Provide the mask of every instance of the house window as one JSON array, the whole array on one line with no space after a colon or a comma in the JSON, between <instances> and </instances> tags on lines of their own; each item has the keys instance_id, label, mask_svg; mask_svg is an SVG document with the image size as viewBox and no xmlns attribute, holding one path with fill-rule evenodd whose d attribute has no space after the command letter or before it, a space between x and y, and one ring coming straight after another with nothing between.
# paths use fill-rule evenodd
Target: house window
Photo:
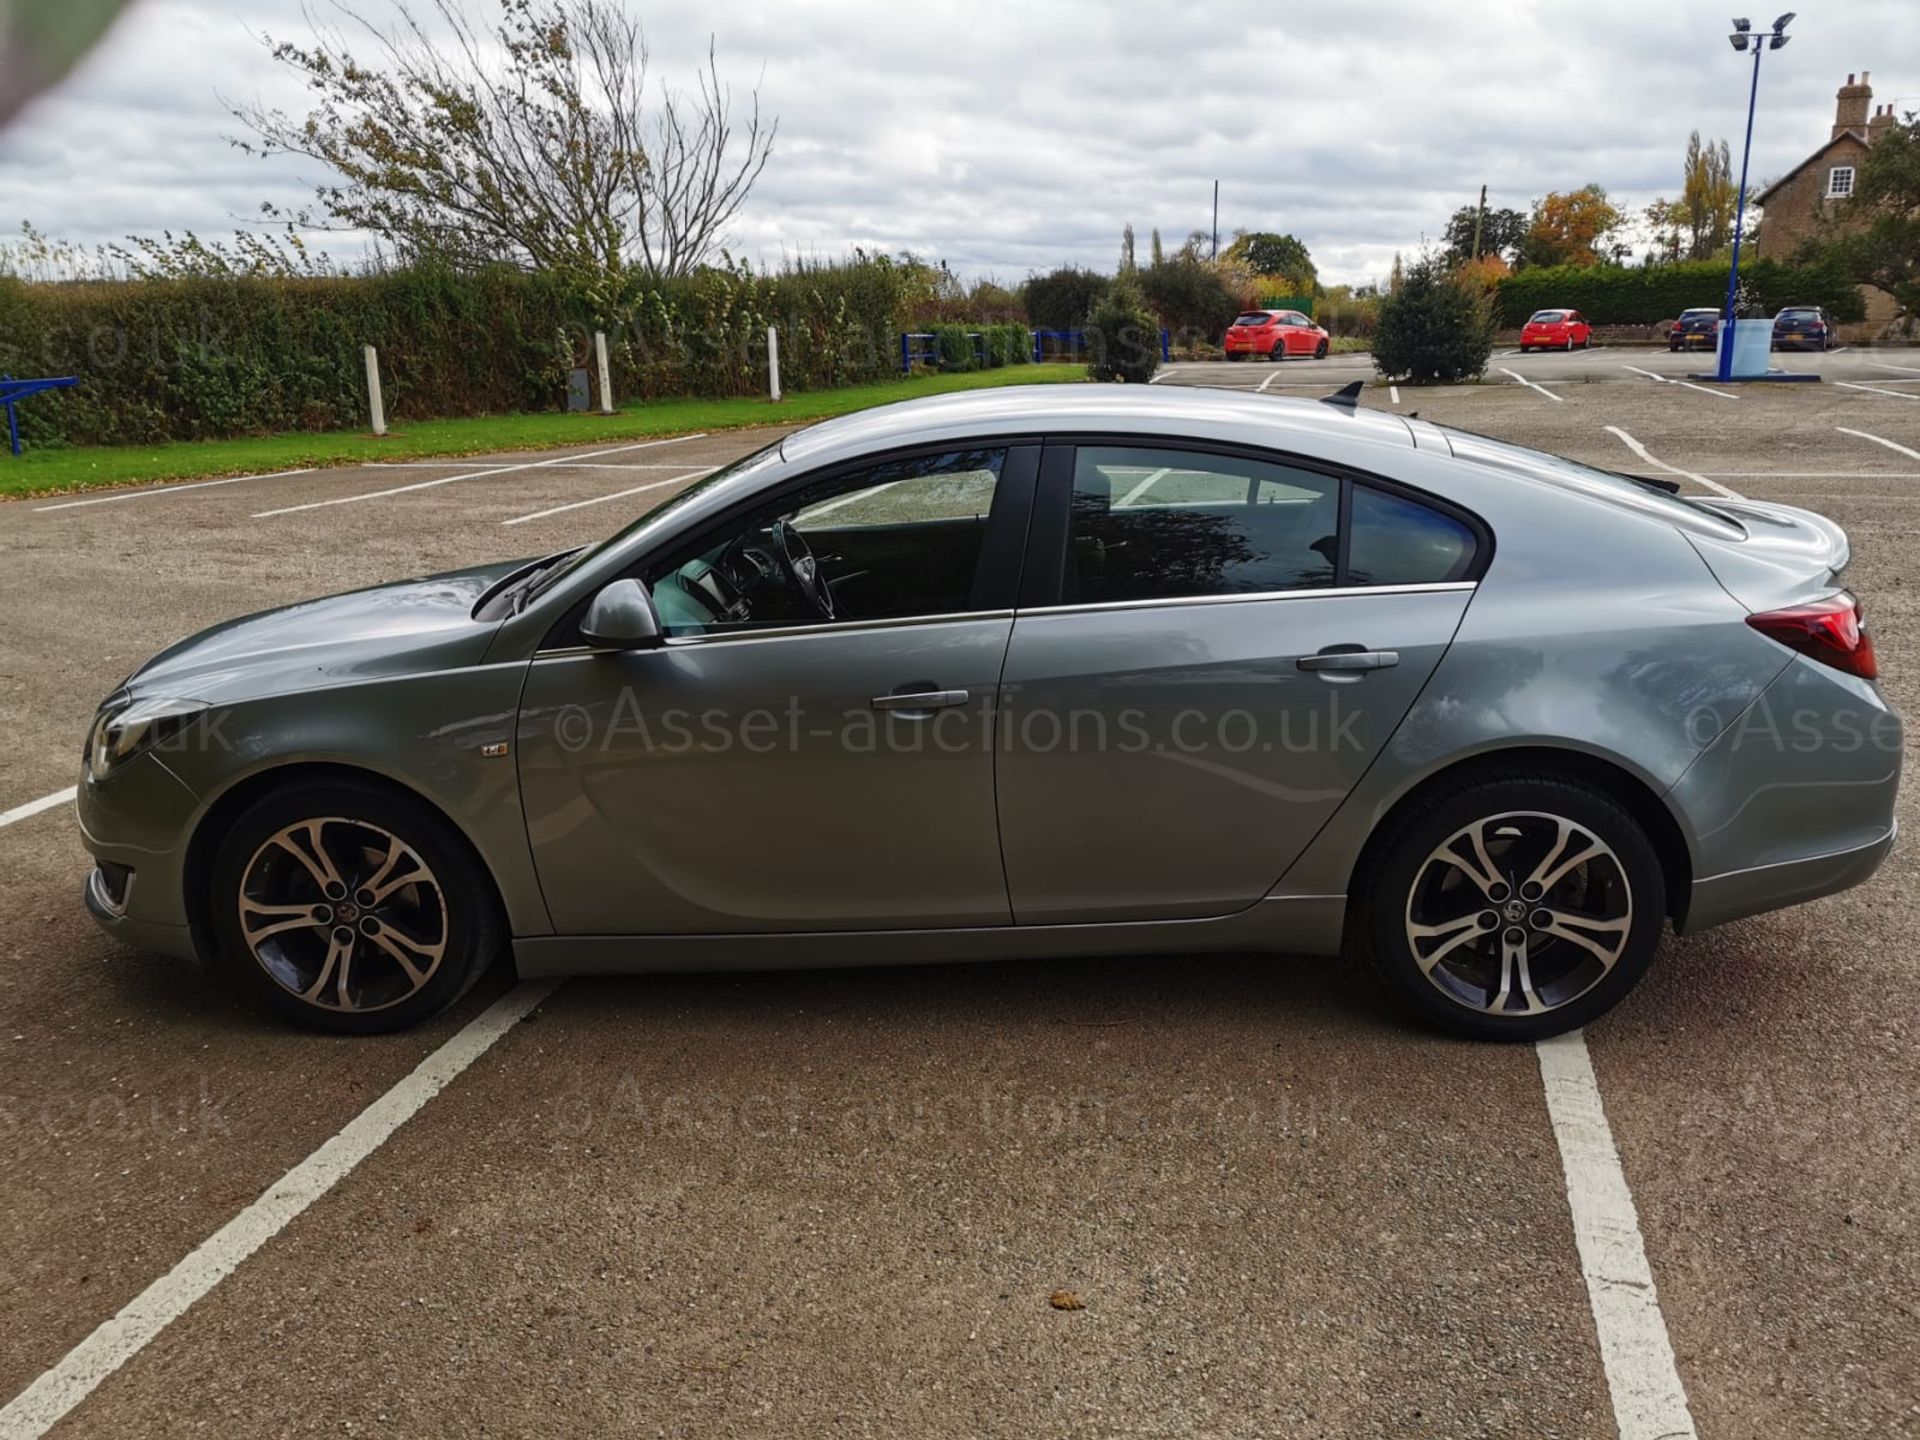
<instances>
[{"instance_id":1,"label":"house window","mask_svg":"<svg viewBox=\"0 0 1920 1440\"><path fill-rule=\"evenodd\" d=\"M1827 197L1832 198L1850 196L1854 188L1855 167L1835 167L1830 170Z\"/></svg>"}]
</instances>

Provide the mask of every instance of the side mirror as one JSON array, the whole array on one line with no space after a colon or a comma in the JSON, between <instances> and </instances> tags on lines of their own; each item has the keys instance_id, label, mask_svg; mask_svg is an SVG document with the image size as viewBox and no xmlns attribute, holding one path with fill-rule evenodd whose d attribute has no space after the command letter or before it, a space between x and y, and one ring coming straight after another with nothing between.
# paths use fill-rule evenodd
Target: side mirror
<instances>
[{"instance_id":1,"label":"side mirror","mask_svg":"<svg viewBox=\"0 0 1920 1440\"><path fill-rule=\"evenodd\" d=\"M612 582L596 594L580 624L581 635L589 644L606 649L627 650L643 648L659 643L661 636L659 620L648 592L638 580L627 578Z\"/></svg>"}]
</instances>

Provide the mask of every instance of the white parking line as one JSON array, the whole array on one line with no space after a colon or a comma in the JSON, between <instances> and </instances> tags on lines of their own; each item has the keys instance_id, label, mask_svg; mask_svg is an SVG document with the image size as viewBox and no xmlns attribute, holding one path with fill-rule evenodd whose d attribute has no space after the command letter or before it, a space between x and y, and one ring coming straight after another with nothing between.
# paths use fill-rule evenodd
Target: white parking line
<instances>
[{"instance_id":1,"label":"white parking line","mask_svg":"<svg viewBox=\"0 0 1920 1440\"><path fill-rule=\"evenodd\" d=\"M1155 483L1169 473L1172 467L1160 467L1150 472L1127 492L1112 508L1124 508L1131 505Z\"/></svg>"},{"instance_id":2,"label":"white parking line","mask_svg":"<svg viewBox=\"0 0 1920 1440\"><path fill-rule=\"evenodd\" d=\"M1157 384L1170 376L1173 372L1169 369L1164 367L1157 370L1154 375L1150 377L1149 384Z\"/></svg>"},{"instance_id":3,"label":"white parking line","mask_svg":"<svg viewBox=\"0 0 1920 1440\"><path fill-rule=\"evenodd\" d=\"M1536 1048L1551 1124L1560 1153L1575 1237L1620 1440L1693 1440L1697 1435L1659 1304L1638 1221L1583 1036L1576 1032L1538 1042Z\"/></svg>"},{"instance_id":4,"label":"white parking line","mask_svg":"<svg viewBox=\"0 0 1920 1440\"><path fill-rule=\"evenodd\" d=\"M98 1386L376 1150L404 1123L557 989L557 980L520 983L419 1063L415 1069L113 1316L0 1410L0 1436L6 1440L37 1440Z\"/></svg>"},{"instance_id":5,"label":"white parking line","mask_svg":"<svg viewBox=\"0 0 1920 1440\"><path fill-rule=\"evenodd\" d=\"M1557 403L1564 403L1564 398L1550 391L1512 370L1505 367L1501 367L1503 373L1508 375L1521 384L1539 392Z\"/></svg>"},{"instance_id":6,"label":"white parking line","mask_svg":"<svg viewBox=\"0 0 1920 1440\"><path fill-rule=\"evenodd\" d=\"M1264 393L1279 377L1282 372L1277 366L1258 386L1256 393Z\"/></svg>"},{"instance_id":7,"label":"white parking line","mask_svg":"<svg viewBox=\"0 0 1920 1440\"><path fill-rule=\"evenodd\" d=\"M554 515L628 497L667 486L711 472L714 467L705 467L610 494L601 495L501 521L500 524L511 526L538 520ZM861 492L862 496L872 492Z\"/></svg>"},{"instance_id":8,"label":"white parking line","mask_svg":"<svg viewBox=\"0 0 1920 1440\"><path fill-rule=\"evenodd\" d=\"M1920 399L1920 397L1912 393L1896 391L1876 386L1836 380L1830 383L1843 387L1882 395L1911 400Z\"/></svg>"},{"instance_id":9,"label":"white parking line","mask_svg":"<svg viewBox=\"0 0 1920 1440\"><path fill-rule=\"evenodd\" d=\"M365 492L257 513L252 518L261 519L432 488L475 478L538 468L548 468L603 455L684 442L705 437L705 431L693 434L612 447L569 456L556 456L544 460L496 465L464 473L371 492Z\"/></svg>"},{"instance_id":10,"label":"white parking line","mask_svg":"<svg viewBox=\"0 0 1920 1440\"><path fill-rule=\"evenodd\" d=\"M15 807L0 813L0 829L77 799L77 787L71 786L61 791Z\"/></svg>"},{"instance_id":11,"label":"white parking line","mask_svg":"<svg viewBox=\"0 0 1920 1440\"><path fill-rule=\"evenodd\" d=\"M1396 405L1400 403L1400 397L1397 385L1390 385L1389 388L1391 403Z\"/></svg>"},{"instance_id":12,"label":"white parking line","mask_svg":"<svg viewBox=\"0 0 1920 1440\"><path fill-rule=\"evenodd\" d=\"M315 466L284 471L240 476L176 485L161 483L137 490L34 507L35 513L47 512L166 495L251 481L279 478L313 473Z\"/></svg>"},{"instance_id":13,"label":"white parking line","mask_svg":"<svg viewBox=\"0 0 1920 1440\"><path fill-rule=\"evenodd\" d=\"M1711 389L1692 382L1662 375L1658 373L1622 362L1621 367L1650 378L1659 383L1676 385L1723 399L1737 401L1739 397L1730 392Z\"/></svg>"},{"instance_id":14,"label":"white parking line","mask_svg":"<svg viewBox=\"0 0 1920 1440\"><path fill-rule=\"evenodd\" d=\"M1739 493L1700 474L1673 466L1652 456L1636 438L1620 427L1606 424L1605 429L1619 438L1643 461L1669 473L1693 480L1704 487L1730 499L1742 499Z\"/></svg>"},{"instance_id":15,"label":"white parking line","mask_svg":"<svg viewBox=\"0 0 1920 1440\"><path fill-rule=\"evenodd\" d=\"M1880 368L1889 368L1915 374L1920 376L1920 367L1917 367L1882 361L1883 362L1870 362Z\"/></svg>"},{"instance_id":16,"label":"white parking line","mask_svg":"<svg viewBox=\"0 0 1920 1440\"><path fill-rule=\"evenodd\" d=\"M1920 460L1920 452L1880 436L1860 430L1836 425L1837 430L1878 444L1914 459Z\"/></svg>"}]
</instances>

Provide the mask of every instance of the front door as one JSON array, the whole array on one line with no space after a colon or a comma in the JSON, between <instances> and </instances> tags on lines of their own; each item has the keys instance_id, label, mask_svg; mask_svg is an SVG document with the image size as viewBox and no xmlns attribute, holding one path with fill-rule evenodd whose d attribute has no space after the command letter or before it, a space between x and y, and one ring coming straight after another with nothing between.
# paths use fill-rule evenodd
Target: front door
<instances>
[{"instance_id":1,"label":"front door","mask_svg":"<svg viewBox=\"0 0 1920 1440\"><path fill-rule=\"evenodd\" d=\"M1397 491L1309 468L1221 452L1134 443L1048 447L1027 570L1033 581L1016 619L1004 679L997 779L1008 886L1017 923L1064 923L1214 916L1245 908L1266 894L1349 792L1400 722L1446 648L1470 600L1481 537L1470 520Z\"/></svg>"},{"instance_id":2,"label":"front door","mask_svg":"<svg viewBox=\"0 0 1920 1440\"><path fill-rule=\"evenodd\" d=\"M667 636L657 649L595 652L563 633L530 666L517 743L530 841L556 930L575 935L762 932L1008 924L1010 918L994 807L992 727L1038 447L1004 446L905 457L794 483L756 510L716 524L641 567Z\"/></svg>"}]
</instances>

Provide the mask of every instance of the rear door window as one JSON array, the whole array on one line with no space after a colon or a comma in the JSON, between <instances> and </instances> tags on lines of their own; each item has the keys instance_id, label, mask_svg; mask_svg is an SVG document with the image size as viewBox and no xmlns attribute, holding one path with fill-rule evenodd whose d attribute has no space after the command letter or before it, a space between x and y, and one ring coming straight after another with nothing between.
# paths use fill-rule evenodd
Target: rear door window
<instances>
[{"instance_id":1,"label":"rear door window","mask_svg":"<svg viewBox=\"0 0 1920 1440\"><path fill-rule=\"evenodd\" d=\"M1243 457L1151 447L1083 446L1076 452L1061 603L1086 604L1222 596L1332 586L1338 561L1339 478Z\"/></svg>"}]
</instances>

